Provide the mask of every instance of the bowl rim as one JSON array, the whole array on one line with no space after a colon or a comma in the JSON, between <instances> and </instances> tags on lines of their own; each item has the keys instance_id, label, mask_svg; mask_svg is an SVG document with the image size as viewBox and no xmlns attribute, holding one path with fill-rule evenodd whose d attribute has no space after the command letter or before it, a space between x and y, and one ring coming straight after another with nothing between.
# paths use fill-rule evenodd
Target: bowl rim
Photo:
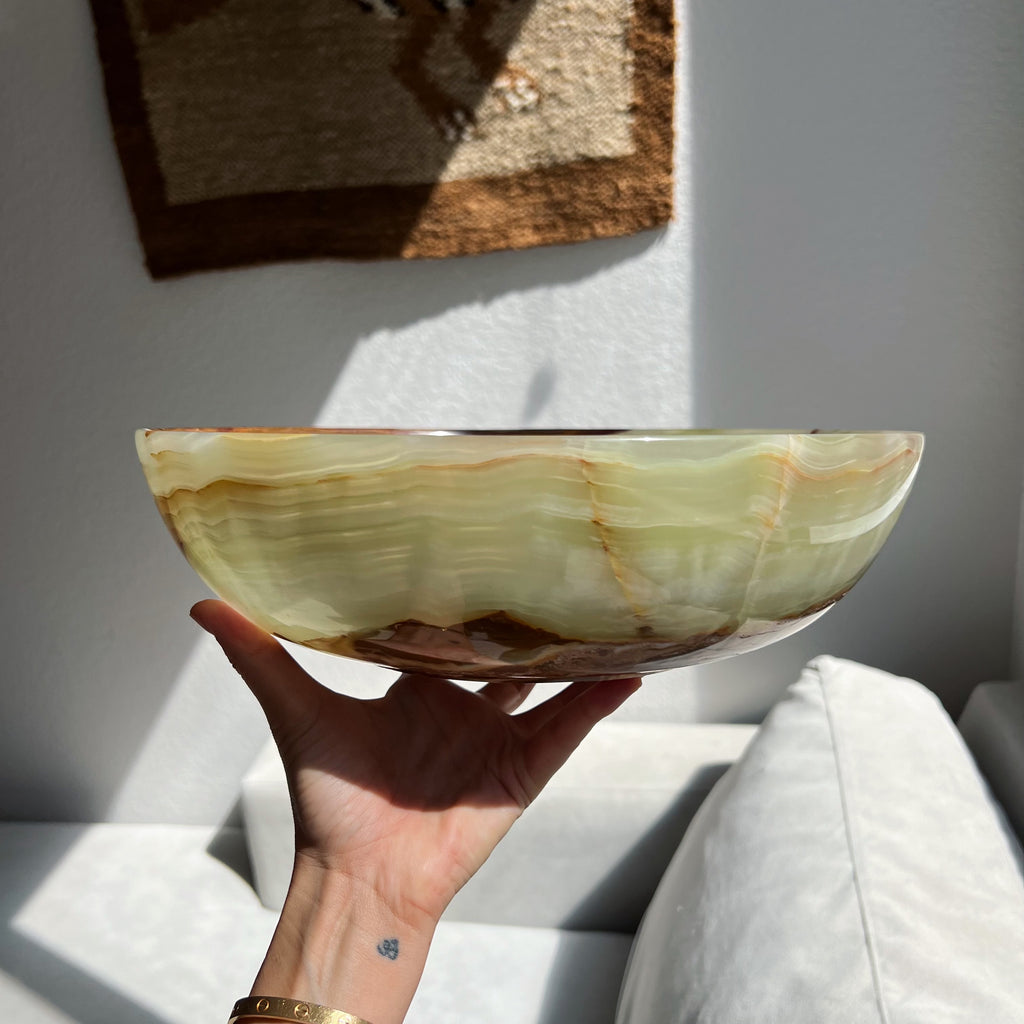
<instances>
[{"instance_id":1,"label":"bowl rim","mask_svg":"<svg viewBox=\"0 0 1024 1024\"><path fill-rule=\"evenodd\" d=\"M478 429L293 426L249 427L174 427L138 428L137 434L147 437L160 433L318 435L365 436L376 435L464 437L531 437L616 436L635 439L731 436L746 437L814 436L841 437L886 435L924 438L923 432L908 430L874 429L870 430L812 429L694 428L499 428Z\"/></svg>"}]
</instances>

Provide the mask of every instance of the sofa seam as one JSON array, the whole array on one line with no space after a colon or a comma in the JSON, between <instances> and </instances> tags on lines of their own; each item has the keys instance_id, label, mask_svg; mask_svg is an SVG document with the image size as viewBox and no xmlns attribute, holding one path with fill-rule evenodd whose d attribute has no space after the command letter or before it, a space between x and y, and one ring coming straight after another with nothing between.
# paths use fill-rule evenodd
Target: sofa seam
<instances>
[{"instance_id":1,"label":"sofa seam","mask_svg":"<svg viewBox=\"0 0 1024 1024\"><path fill-rule=\"evenodd\" d=\"M841 743L824 681L819 672L818 683L822 698L826 721L830 735L837 780L844 831L850 861L853 885L864 935L865 945L874 992L876 1006L881 1024L892 1024L886 1008L882 988L881 971L874 929L872 925L861 876L861 871L857 856L852 819L848 800L840 748Z\"/></svg>"}]
</instances>

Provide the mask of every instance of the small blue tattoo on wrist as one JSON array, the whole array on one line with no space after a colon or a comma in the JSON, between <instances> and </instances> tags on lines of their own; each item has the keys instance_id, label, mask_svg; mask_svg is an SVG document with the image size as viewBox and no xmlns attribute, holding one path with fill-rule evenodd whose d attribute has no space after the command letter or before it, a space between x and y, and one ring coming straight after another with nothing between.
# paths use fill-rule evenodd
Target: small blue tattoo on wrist
<instances>
[{"instance_id":1,"label":"small blue tattoo on wrist","mask_svg":"<svg viewBox=\"0 0 1024 1024\"><path fill-rule=\"evenodd\" d=\"M397 959L399 954L399 940L396 938L382 940L377 946L377 951L380 955L393 961Z\"/></svg>"}]
</instances>

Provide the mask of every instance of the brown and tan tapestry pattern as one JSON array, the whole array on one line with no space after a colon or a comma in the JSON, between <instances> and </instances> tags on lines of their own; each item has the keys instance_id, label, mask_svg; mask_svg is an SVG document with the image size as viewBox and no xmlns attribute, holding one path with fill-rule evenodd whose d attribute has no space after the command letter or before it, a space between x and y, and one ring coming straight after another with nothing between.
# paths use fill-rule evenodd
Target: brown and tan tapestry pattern
<instances>
[{"instance_id":1,"label":"brown and tan tapestry pattern","mask_svg":"<svg viewBox=\"0 0 1024 1024\"><path fill-rule=\"evenodd\" d=\"M670 0L294 0L91 0L114 132L149 269L155 277L274 260L332 257L357 259L439 257L627 234L663 224L671 217L674 35Z\"/></svg>"}]
</instances>

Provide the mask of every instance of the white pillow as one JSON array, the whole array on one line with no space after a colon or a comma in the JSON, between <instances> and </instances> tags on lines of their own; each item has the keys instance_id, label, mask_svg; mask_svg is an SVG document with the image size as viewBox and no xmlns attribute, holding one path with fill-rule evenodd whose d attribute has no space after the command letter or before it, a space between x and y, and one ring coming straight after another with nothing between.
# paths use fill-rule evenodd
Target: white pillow
<instances>
[{"instance_id":1,"label":"white pillow","mask_svg":"<svg viewBox=\"0 0 1024 1024\"><path fill-rule=\"evenodd\" d=\"M832 657L814 660L769 717L746 753L721 780L697 815L661 883L634 943L619 1002L617 1024L1019 1024L1024 1021L1024 886L1019 849L948 716L933 695L919 684Z\"/></svg>"}]
</instances>

